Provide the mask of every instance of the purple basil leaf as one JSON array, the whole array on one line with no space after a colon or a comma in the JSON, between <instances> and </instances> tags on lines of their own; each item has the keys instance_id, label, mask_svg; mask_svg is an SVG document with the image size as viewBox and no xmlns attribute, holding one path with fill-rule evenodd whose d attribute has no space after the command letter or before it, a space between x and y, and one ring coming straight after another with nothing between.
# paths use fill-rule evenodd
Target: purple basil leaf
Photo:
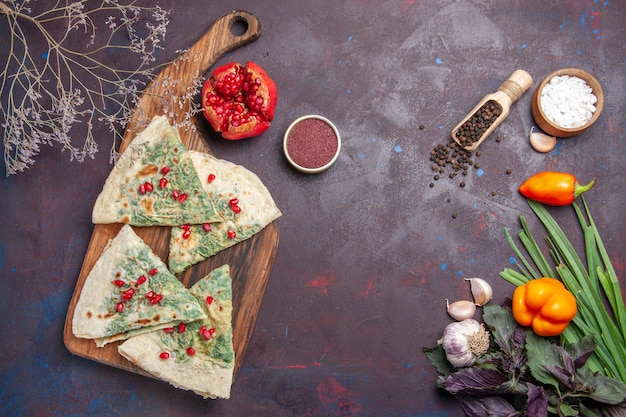
<instances>
[{"instance_id":1,"label":"purple basil leaf","mask_svg":"<svg viewBox=\"0 0 626 417\"><path fill-rule=\"evenodd\" d=\"M565 349L560 346L557 346L557 348L560 353L562 357L563 363L567 372L572 376L575 372L575 367L573 358L570 355Z\"/></svg>"},{"instance_id":2,"label":"purple basil leaf","mask_svg":"<svg viewBox=\"0 0 626 417\"><path fill-rule=\"evenodd\" d=\"M528 389L527 402L525 410L527 416L544 417L548 417L548 396L542 387L537 386L529 383L527 386Z\"/></svg>"},{"instance_id":3,"label":"purple basil leaf","mask_svg":"<svg viewBox=\"0 0 626 417\"><path fill-rule=\"evenodd\" d=\"M501 393L500 387L504 382L508 381L507 377L498 370L490 368L471 367L469 368L463 368L452 374L446 377L440 377L439 380L445 390L453 394L462 393L466 394L483 396Z\"/></svg>"},{"instance_id":4,"label":"purple basil leaf","mask_svg":"<svg viewBox=\"0 0 626 417\"><path fill-rule=\"evenodd\" d=\"M560 366L548 365L544 365L545 369L560 382L566 386L567 388L571 389L573 388L572 379L572 374L566 369Z\"/></svg>"},{"instance_id":5,"label":"purple basil leaf","mask_svg":"<svg viewBox=\"0 0 626 417\"><path fill-rule=\"evenodd\" d=\"M486 416L495 417L517 417L521 415L513 406L502 397L497 396L479 397L460 395L456 398L467 417L482 417Z\"/></svg>"},{"instance_id":6,"label":"purple basil leaf","mask_svg":"<svg viewBox=\"0 0 626 417\"><path fill-rule=\"evenodd\" d=\"M581 368L586 362L589 357L593 352L595 350L596 344L594 339L594 335L587 335L576 343L565 346L565 349L574 361L574 365L576 369Z\"/></svg>"}]
</instances>

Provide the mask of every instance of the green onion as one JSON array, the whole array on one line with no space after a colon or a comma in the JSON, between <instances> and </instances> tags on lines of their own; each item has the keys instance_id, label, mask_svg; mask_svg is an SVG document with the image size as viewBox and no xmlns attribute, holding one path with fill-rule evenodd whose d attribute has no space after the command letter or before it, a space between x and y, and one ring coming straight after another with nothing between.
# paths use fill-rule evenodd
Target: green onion
<instances>
[{"instance_id":1,"label":"green onion","mask_svg":"<svg viewBox=\"0 0 626 417\"><path fill-rule=\"evenodd\" d=\"M546 242L556 270L556 274L532 234L524 217L520 216L522 228L518 235L521 243L532 263L527 258L505 228L505 235L516 256L516 263L520 271L506 268L499 274L516 287L541 276L558 277L576 298L578 306L578 314L562 334L561 341L565 344L577 342L586 335L593 334L596 344L596 349L587 362L591 370L626 383L626 368L624 364L626 357L626 310L619 281L584 197L580 196L584 209L584 212L575 201L572 205L582 230L585 249L583 261L559 225L542 204L528 199L528 204L541 222L547 232Z\"/></svg>"}]
</instances>

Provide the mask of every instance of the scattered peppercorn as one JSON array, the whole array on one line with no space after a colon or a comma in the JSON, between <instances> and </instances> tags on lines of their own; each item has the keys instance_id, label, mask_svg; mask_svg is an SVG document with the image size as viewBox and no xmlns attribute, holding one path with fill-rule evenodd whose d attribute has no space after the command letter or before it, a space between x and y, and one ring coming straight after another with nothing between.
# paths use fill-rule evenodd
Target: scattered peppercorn
<instances>
[{"instance_id":1,"label":"scattered peppercorn","mask_svg":"<svg viewBox=\"0 0 626 417\"><path fill-rule=\"evenodd\" d=\"M469 167L476 167L476 163L472 159L472 152L462 148L455 140L451 140L446 144L437 144L429 153L431 171L437 174L433 178L438 181L440 174L445 174L447 169L452 169L448 173L448 178L452 179L459 175L467 176Z\"/></svg>"},{"instance_id":2,"label":"scattered peppercorn","mask_svg":"<svg viewBox=\"0 0 626 417\"><path fill-rule=\"evenodd\" d=\"M497 194L497 192L496 191L492 191L491 194L492 196L496 196Z\"/></svg>"},{"instance_id":3,"label":"scattered peppercorn","mask_svg":"<svg viewBox=\"0 0 626 417\"><path fill-rule=\"evenodd\" d=\"M465 182L461 182L460 185L461 188L464 188L465 186Z\"/></svg>"},{"instance_id":4,"label":"scattered peppercorn","mask_svg":"<svg viewBox=\"0 0 626 417\"><path fill-rule=\"evenodd\" d=\"M455 213L453 213L452 216L453 220L455 218L457 218L457 214Z\"/></svg>"},{"instance_id":5,"label":"scattered peppercorn","mask_svg":"<svg viewBox=\"0 0 626 417\"><path fill-rule=\"evenodd\" d=\"M421 124L420 123L419 128L420 130L424 130L425 129L425 125Z\"/></svg>"},{"instance_id":6,"label":"scattered peppercorn","mask_svg":"<svg viewBox=\"0 0 626 417\"><path fill-rule=\"evenodd\" d=\"M512 168L511 170L510 168L506 170L506 174L509 175L513 174L512 173Z\"/></svg>"},{"instance_id":7,"label":"scattered peppercorn","mask_svg":"<svg viewBox=\"0 0 626 417\"><path fill-rule=\"evenodd\" d=\"M495 140L497 141L495 142L500 142L501 141L501 137L499 136L497 136Z\"/></svg>"}]
</instances>

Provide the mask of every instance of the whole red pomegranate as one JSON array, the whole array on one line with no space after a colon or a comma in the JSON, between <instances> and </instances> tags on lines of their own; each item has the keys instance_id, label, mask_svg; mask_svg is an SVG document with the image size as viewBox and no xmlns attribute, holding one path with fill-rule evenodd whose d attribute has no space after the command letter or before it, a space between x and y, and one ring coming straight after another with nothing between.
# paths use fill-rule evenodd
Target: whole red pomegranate
<instances>
[{"instance_id":1,"label":"whole red pomegranate","mask_svg":"<svg viewBox=\"0 0 626 417\"><path fill-rule=\"evenodd\" d=\"M202 99L203 113L205 117L216 131L221 133L225 139L236 140L256 136L268 129L273 119L277 100L277 89L275 83L259 65L253 62L247 62L244 67L237 62L231 62L214 70L210 78L204 83L202 91Z\"/></svg>"}]
</instances>

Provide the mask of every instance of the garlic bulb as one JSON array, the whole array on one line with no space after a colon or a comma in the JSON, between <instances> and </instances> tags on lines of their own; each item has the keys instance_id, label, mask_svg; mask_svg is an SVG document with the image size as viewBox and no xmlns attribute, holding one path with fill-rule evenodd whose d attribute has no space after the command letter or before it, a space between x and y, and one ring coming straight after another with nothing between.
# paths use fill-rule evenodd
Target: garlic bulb
<instances>
[{"instance_id":1,"label":"garlic bulb","mask_svg":"<svg viewBox=\"0 0 626 417\"><path fill-rule=\"evenodd\" d=\"M470 288L475 301L476 305L481 306L485 305L487 303L492 299L493 293L492 287L485 280L481 278L465 278L465 280L470 281Z\"/></svg>"},{"instance_id":2,"label":"garlic bulb","mask_svg":"<svg viewBox=\"0 0 626 417\"><path fill-rule=\"evenodd\" d=\"M457 301L450 303L446 298L447 313L453 318L458 321L459 321L473 317L476 311L476 304L470 301L464 300Z\"/></svg>"},{"instance_id":3,"label":"garlic bulb","mask_svg":"<svg viewBox=\"0 0 626 417\"><path fill-rule=\"evenodd\" d=\"M456 368L472 366L479 357L488 351L489 345L489 334L481 323L473 319L465 319L465 320L448 324L445 329L441 342L447 358L450 363Z\"/></svg>"}]
</instances>

